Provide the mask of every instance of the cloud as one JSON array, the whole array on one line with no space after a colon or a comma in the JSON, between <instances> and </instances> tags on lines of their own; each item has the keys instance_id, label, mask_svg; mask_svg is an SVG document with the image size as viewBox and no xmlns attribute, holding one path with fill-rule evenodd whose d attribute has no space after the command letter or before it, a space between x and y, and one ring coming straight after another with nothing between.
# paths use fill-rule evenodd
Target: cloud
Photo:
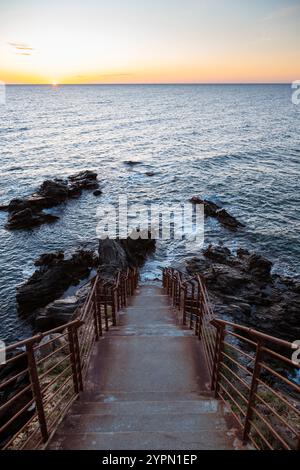
<instances>
[{"instance_id":1,"label":"cloud","mask_svg":"<svg viewBox=\"0 0 300 470\"><path fill-rule=\"evenodd\" d=\"M30 56L35 49L27 44L23 43L13 42L8 42L8 44L15 53L15 54L19 55L23 55Z\"/></svg>"}]
</instances>

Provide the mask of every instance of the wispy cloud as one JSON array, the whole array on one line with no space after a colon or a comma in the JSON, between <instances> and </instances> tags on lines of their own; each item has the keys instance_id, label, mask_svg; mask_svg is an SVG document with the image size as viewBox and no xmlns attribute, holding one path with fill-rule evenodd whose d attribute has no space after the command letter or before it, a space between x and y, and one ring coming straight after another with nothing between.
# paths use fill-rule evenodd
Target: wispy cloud
<instances>
[{"instance_id":1,"label":"wispy cloud","mask_svg":"<svg viewBox=\"0 0 300 470\"><path fill-rule=\"evenodd\" d=\"M8 42L8 44L15 54L20 55L27 56L31 56L33 52L35 49L29 45L24 43L14 42Z\"/></svg>"}]
</instances>

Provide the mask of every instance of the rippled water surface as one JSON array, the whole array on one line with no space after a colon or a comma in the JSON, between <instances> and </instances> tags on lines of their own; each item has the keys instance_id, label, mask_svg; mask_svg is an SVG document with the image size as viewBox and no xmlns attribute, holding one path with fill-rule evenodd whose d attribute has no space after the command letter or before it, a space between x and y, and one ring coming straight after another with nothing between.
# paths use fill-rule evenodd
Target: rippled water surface
<instances>
[{"instance_id":1,"label":"rippled water surface","mask_svg":"<svg viewBox=\"0 0 300 470\"><path fill-rule=\"evenodd\" d=\"M194 194L200 194L219 203L246 224L246 229L234 234L223 228L214 220L206 220L205 243L221 241L232 249L243 246L265 254L275 263L274 270L291 275L299 275L300 251L297 241L299 230L299 168L300 146L299 123L300 107L291 103L291 89L289 85L213 86L100 86L30 87L12 86L7 88L7 104L0 106L0 154L1 172L0 205L13 198L29 195L47 178L65 176L86 168L95 169L99 174L104 196L97 198L87 191L79 200L74 200L52 210L62 218L56 223L28 231L7 231L4 227L6 214L0 211L0 250L1 268L0 291L0 338L16 339L30 334L30 326L17 315L15 303L15 288L33 272L33 261L43 252L59 249L71 249L81 243L96 238L96 207L101 202L115 202L119 193L127 194L130 202L184 202ZM143 269L143 279L150 279L158 275L160 266L180 263L187 256L195 254L180 241L160 242L156 253ZM134 160L141 164L130 167L123 162ZM150 178L144 174L152 170L156 174Z\"/></svg>"}]
</instances>

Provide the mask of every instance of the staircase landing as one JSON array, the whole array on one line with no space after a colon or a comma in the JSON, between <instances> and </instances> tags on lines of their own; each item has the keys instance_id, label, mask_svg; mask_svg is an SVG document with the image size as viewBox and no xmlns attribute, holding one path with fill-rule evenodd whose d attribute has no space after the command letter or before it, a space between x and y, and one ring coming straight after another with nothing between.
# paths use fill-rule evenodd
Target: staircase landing
<instances>
[{"instance_id":1,"label":"staircase landing","mask_svg":"<svg viewBox=\"0 0 300 470\"><path fill-rule=\"evenodd\" d=\"M73 404L68 414L59 427L48 448L53 449L142 450L175 450L230 449L232 444L218 400L213 399L208 389L208 376L201 344L189 329L180 326L176 319L176 311L170 306L169 299L158 286L142 286L131 300L129 306L120 312L119 325L111 329L95 346L85 388L77 402Z\"/></svg>"}]
</instances>

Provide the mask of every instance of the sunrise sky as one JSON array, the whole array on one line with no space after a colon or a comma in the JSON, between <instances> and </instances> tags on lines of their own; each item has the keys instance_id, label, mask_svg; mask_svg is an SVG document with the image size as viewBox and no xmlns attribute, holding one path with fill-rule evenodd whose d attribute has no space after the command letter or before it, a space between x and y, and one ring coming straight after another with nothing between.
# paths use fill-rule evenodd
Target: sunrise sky
<instances>
[{"instance_id":1,"label":"sunrise sky","mask_svg":"<svg viewBox=\"0 0 300 470\"><path fill-rule=\"evenodd\" d=\"M0 80L10 83L162 83L290 82L300 78L300 0L94 0L0 0Z\"/></svg>"}]
</instances>

